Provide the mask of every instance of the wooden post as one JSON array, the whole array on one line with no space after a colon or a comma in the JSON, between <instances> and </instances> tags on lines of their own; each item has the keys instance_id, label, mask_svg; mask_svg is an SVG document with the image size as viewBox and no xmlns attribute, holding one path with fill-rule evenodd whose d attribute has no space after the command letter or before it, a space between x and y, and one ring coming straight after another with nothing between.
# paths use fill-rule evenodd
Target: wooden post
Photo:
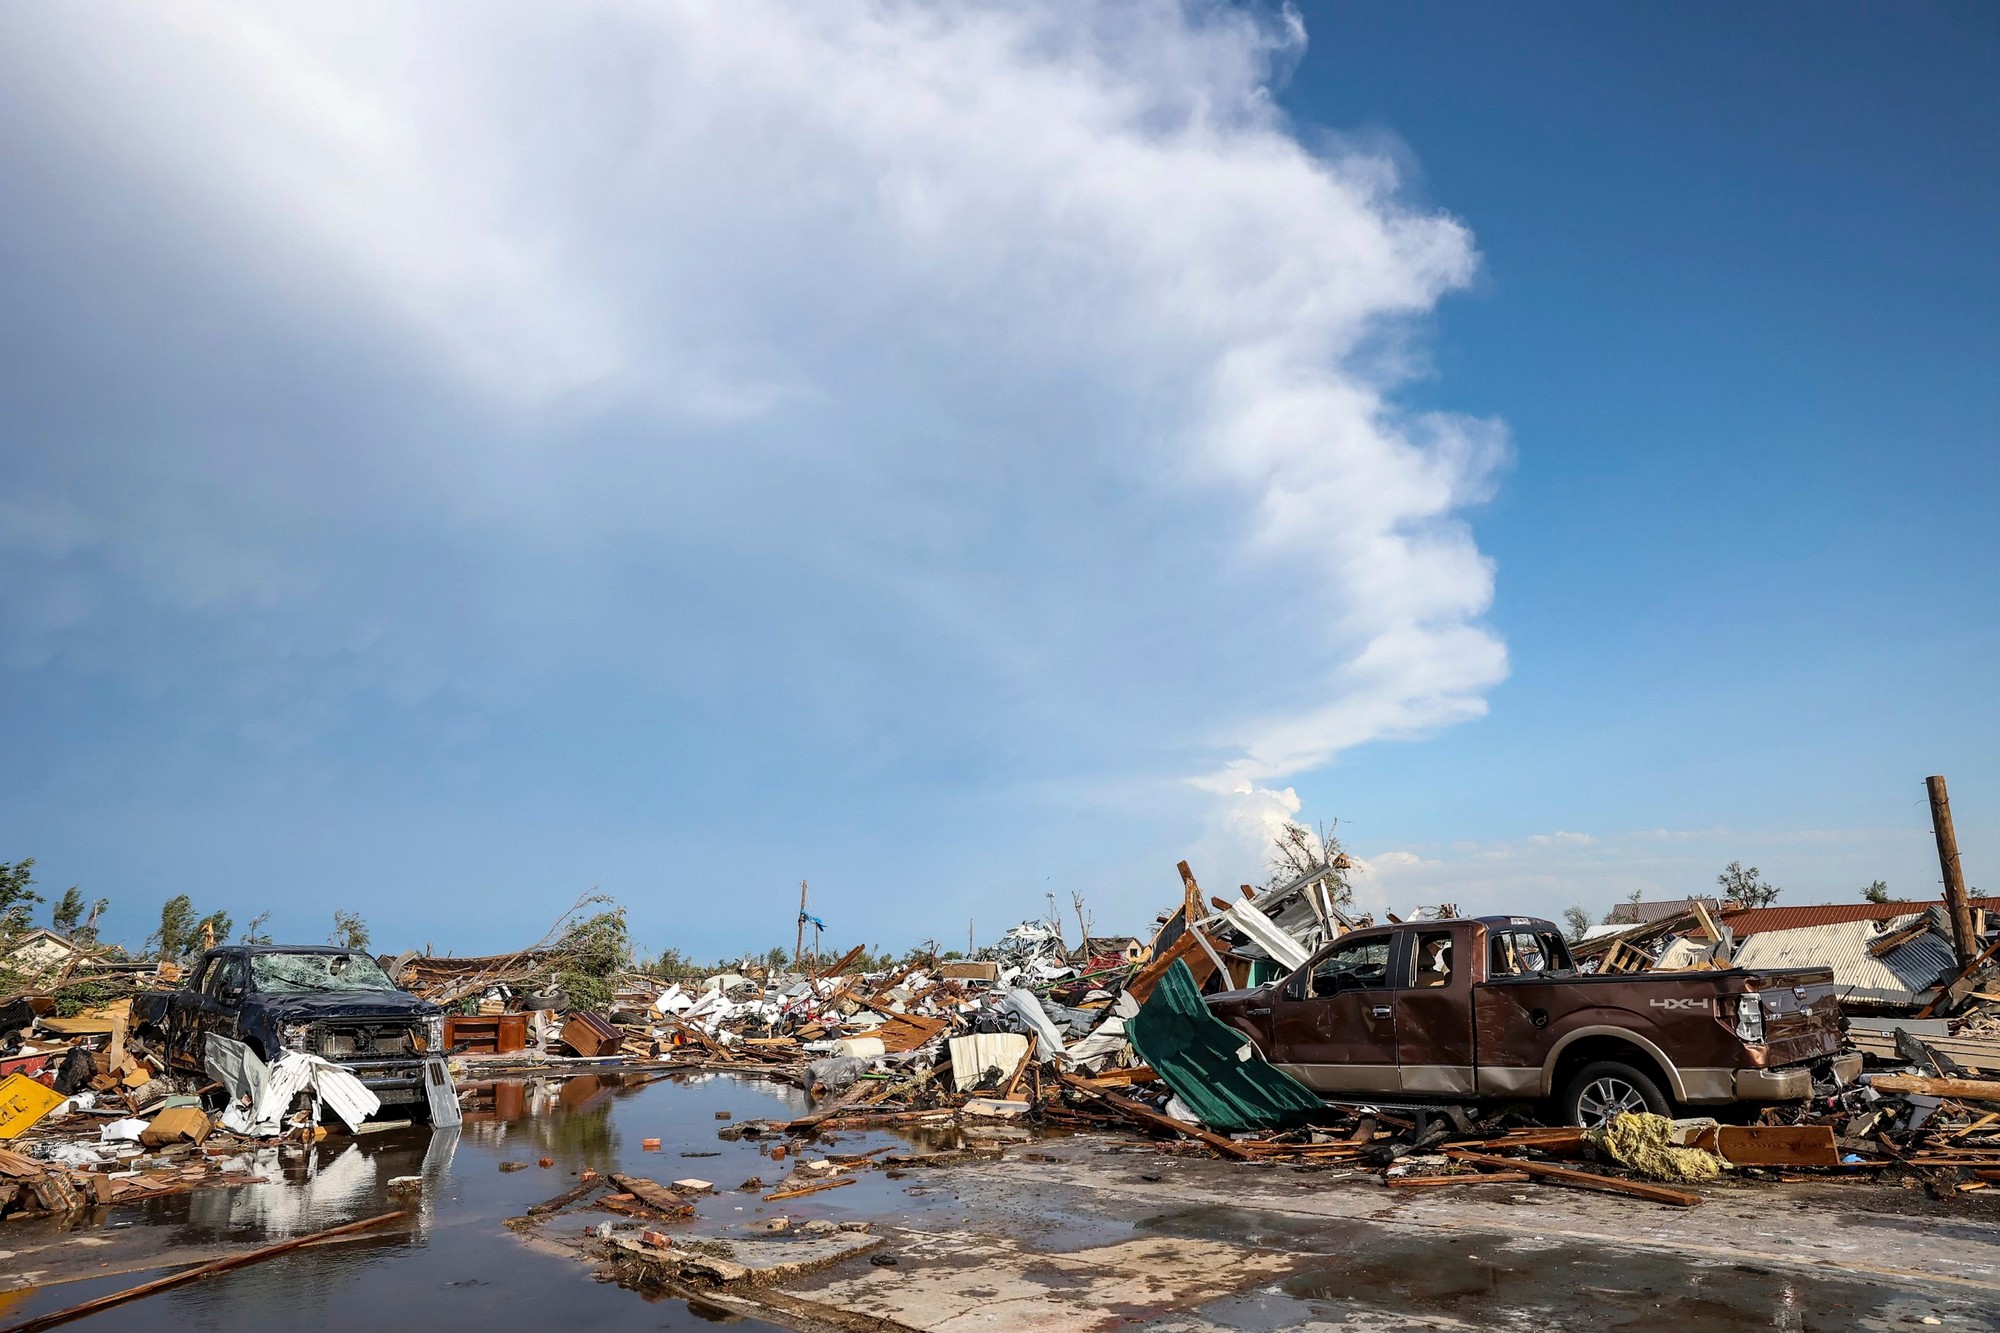
<instances>
[{"instance_id":1,"label":"wooden post","mask_svg":"<svg viewBox=\"0 0 2000 1333\"><path fill-rule=\"evenodd\" d=\"M1926 779L1935 838L1942 871L1945 901L1952 925L1954 950L1957 964L1962 969L1970 962L1980 943L1974 931L1970 905L1956 841L1944 776L1934 775Z\"/></svg>"}]
</instances>

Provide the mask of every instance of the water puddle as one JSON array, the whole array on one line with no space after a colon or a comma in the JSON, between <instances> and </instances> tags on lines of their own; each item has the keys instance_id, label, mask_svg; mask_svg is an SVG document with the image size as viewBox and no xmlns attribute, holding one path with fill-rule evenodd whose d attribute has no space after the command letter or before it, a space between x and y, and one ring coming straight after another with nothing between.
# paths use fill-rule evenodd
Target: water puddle
<instances>
[{"instance_id":1,"label":"water puddle","mask_svg":"<svg viewBox=\"0 0 2000 1333\"><path fill-rule=\"evenodd\" d=\"M1492 1233L1401 1230L1362 1221L1298 1218L1226 1208L1198 1208L1148 1218L1140 1228L1159 1234L1214 1239L1327 1257L1309 1261L1269 1291L1239 1297L1203 1313L1228 1329L1288 1328L1313 1320L1357 1327L1371 1325L1370 1315L1494 1328L1626 1330L1635 1333L1687 1333L1691 1330L1788 1330L1804 1333L1915 1323L1939 1306L1934 1296L1832 1274L1807 1276L1744 1262L1709 1261L1643 1250L1605 1248L1567 1238L1538 1238ZM1954 1327L1991 1327L1983 1320L1960 1322L1968 1310L1952 1310Z\"/></svg>"},{"instance_id":2,"label":"water puddle","mask_svg":"<svg viewBox=\"0 0 2000 1333\"><path fill-rule=\"evenodd\" d=\"M394 1130L246 1153L243 1166L265 1177L264 1184L210 1188L124 1207L100 1208L64 1229L45 1222L17 1223L0 1231L0 1271L40 1275L36 1289L0 1293L0 1325L13 1323L138 1284L176 1267L406 1207L417 1214L406 1226L277 1258L90 1317L72 1326L86 1329L322 1330L352 1333L357 1328L691 1329L712 1323L718 1312L670 1299L653 1302L595 1279L595 1266L523 1243L502 1222L566 1190L584 1168L646 1176L665 1184L691 1177L712 1182L717 1191L696 1200L697 1218L666 1229L714 1233L783 1215L797 1222L922 1213L932 1192L906 1195L925 1175L861 1171L854 1185L776 1204L761 1200L793 1164L768 1157L769 1145L717 1137L727 1122L795 1117L808 1109L805 1094L779 1082L728 1075L612 1075L555 1080L517 1079L472 1085L463 1127L455 1131ZM843 1133L836 1141L790 1146L807 1157L891 1147L902 1153L959 1148L956 1131ZM615 1215L579 1208L544 1223L547 1232L572 1235ZM422 1196L391 1195L391 1179L422 1176Z\"/></svg>"}]
</instances>

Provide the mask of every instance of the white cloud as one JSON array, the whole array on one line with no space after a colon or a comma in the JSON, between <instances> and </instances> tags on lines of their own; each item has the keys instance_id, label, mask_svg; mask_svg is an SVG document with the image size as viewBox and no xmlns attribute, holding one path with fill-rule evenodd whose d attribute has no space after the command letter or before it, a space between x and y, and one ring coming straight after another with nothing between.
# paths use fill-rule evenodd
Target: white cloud
<instances>
[{"instance_id":1,"label":"white cloud","mask_svg":"<svg viewBox=\"0 0 2000 1333\"><path fill-rule=\"evenodd\" d=\"M1483 620L1495 577L1460 515L1489 494L1508 447L1497 424L1397 409L1388 346L1475 270L1467 227L1402 202L1386 158L1314 156L1275 107L1270 88L1305 40L1298 20L1197 3L601 3L555 7L158 5L7 13L0 110L71 168L27 230L94 213L155 218L145 234L78 234L41 257L60 284L99 270L191 275L222 353L178 357L146 412L100 432L50 414L8 479L59 486L101 543L78 552L42 519L0 516L17 546L94 590L3 631L151 663L158 621L121 630L120 589L165 617L251 617L255 626L203 649L231 673L282 672L286 690L391 688L404 698L581 658L647 663L669 689L698 690L736 670L811 696L813 708L968 746L990 766L1031 777L1090 771L1188 779L1213 796L1246 843L1298 804L1284 781L1368 740L1416 737L1481 714L1507 654ZM90 317L136 347L159 347L155 310L96 293Z\"/></svg>"}]
</instances>

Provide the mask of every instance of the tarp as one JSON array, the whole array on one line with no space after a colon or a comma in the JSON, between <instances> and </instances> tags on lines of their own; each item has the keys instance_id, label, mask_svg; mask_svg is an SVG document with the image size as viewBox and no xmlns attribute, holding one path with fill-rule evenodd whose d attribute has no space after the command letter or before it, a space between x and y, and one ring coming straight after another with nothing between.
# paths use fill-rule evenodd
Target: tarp
<instances>
[{"instance_id":1,"label":"tarp","mask_svg":"<svg viewBox=\"0 0 2000 1333\"><path fill-rule=\"evenodd\" d=\"M1299 1125L1325 1109L1324 1103L1307 1087L1259 1058L1242 1035L1211 1015L1185 963L1176 959L1135 1017L1126 1022L1126 1033L1139 1055L1206 1126L1224 1132Z\"/></svg>"}]
</instances>

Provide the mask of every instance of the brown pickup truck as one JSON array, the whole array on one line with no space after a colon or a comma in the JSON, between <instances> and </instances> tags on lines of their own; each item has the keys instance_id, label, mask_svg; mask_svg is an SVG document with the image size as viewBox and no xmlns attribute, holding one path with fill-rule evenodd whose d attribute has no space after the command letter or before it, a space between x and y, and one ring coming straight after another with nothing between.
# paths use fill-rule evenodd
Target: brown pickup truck
<instances>
[{"instance_id":1,"label":"brown pickup truck","mask_svg":"<svg viewBox=\"0 0 2000 1333\"><path fill-rule=\"evenodd\" d=\"M1352 931L1322 948L1293 973L1261 987L1208 996L1211 1012L1247 1037L1264 1059L1331 1099L1394 1102L1453 1102L1551 1098L1565 1123L1594 1125L1621 1111L1796 1099L1810 1095L1815 1084L1845 1084L1859 1073L1861 1056L1842 1052L1844 1028L1830 970L1750 971L1739 969L1588 976L1575 970L1559 929L1543 919L1505 916L1406 923Z\"/></svg>"}]
</instances>

